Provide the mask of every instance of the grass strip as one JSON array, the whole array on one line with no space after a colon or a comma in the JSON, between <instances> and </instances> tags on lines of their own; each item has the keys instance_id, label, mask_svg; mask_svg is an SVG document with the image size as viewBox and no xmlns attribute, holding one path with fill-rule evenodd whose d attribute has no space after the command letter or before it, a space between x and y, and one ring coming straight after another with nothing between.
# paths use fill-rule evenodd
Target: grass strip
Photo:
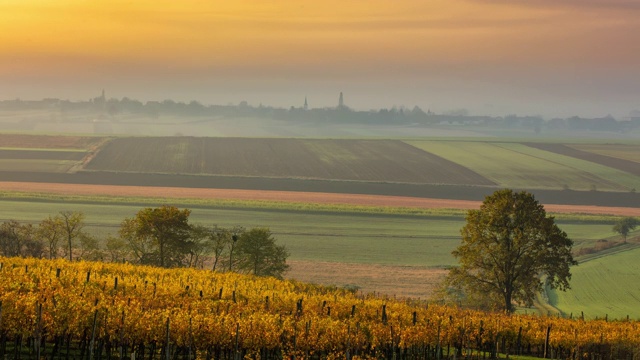
<instances>
[{"instance_id":1,"label":"grass strip","mask_svg":"<svg viewBox=\"0 0 640 360\"><path fill-rule=\"evenodd\" d=\"M335 213L366 214L372 214L435 217L446 217L463 218L467 211L459 209L439 209L407 207L394 207L347 204L329 204L298 202L259 200L217 199L142 197L128 197L101 195L63 195L59 194L5 191L0 191L0 199L18 201L27 201L99 204L130 205L156 205L169 203L182 206L228 209L251 209Z\"/></svg>"},{"instance_id":2,"label":"grass strip","mask_svg":"<svg viewBox=\"0 0 640 360\"><path fill-rule=\"evenodd\" d=\"M169 203L178 206L204 208L231 209L253 209L321 213L370 214L384 215L438 218L453 218L460 219L466 216L468 210L445 208L428 208L381 206L346 204L328 204L301 202L258 200L221 199L181 198L146 197L142 196L132 197L101 195L70 195L35 192L0 191L0 199L30 202L50 202L127 205L156 206ZM590 224L607 224L615 222L619 217L610 215L600 215L576 213L549 213L558 221L567 223Z\"/></svg>"}]
</instances>

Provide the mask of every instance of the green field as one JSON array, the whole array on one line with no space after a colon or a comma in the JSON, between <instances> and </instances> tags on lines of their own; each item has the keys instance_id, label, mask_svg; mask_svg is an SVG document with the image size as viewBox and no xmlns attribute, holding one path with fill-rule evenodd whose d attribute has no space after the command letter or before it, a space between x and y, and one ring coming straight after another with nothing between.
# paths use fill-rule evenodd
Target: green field
<instances>
[{"instance_id":1,"label":"green field","mask_svg":"<svg viewBox=\"0 0 640 360\"><path fill-rule=\"evenodd\" d=\"M585 317L590 319L606 317L621 319L628 315L632 318L636 319L640 318L640 282L640 268L637 261L640 256L640 247L634 244L634 248L624 251L616 252L580 263L577 267L572 268L571 290L566 292L554 291L549 292L550 303L566 315L572 314L577 317L583 312Z\"/></svg>"},{"instance_id":2,"label":"green field","mask_svg":"<svg viewBox=\"0 0 640 360\"><path fill-rule=\"evenodd\" d=\"M412 145L437 155L468 168L489 179L503 187L524 189L558 189L567 188L578 190L624 191L633 188L640 187L640 177L618 170L594 163L533 148L520 143L477 141L407 141Z\"/></svg>"},{"instance_id":3,"label":"green field","mask_svg":"<svg viewBox=\"0 0 640 360\"><path fill-rule=\"evenodd\" d=\"M69 171L72 167L78 163L77 161L63 160L54 160L32 159L27 160L23 159L0 159L0 168L2 171L23 172L39 172L62 173Z\"/></svg>"},{"instance_id":4,"label":"green field","mask_svg":"<svg viewBox=\"0 0 640 360\"><path fill-rule=\"evenodd\" d=\"M397 213L373 213L361 212L362 207L352 207L351 211L345 206L336 211L322 207L299 211L293 203L289 209L284 205L261 208L252 207L253 202L238 203L233 207L185 204L176 199L174 205L192 209L191 222L206 225L260 227L269 227L281 243L286 245L290 251L292 260L339 262L388 265L441 267L454 265L455 261L450 252L459 245L459 230L464 224L464 213L443 210L417 215ZM75 201L67 197L44 197L37 201L30 199L19 200L6 198L0 199L0 219L16 219L21 221L38 222L50 215L66 210L80 211L85 214L89 230L100 236L116 235L120 223L124 218L133 216L140 208L161 205L161 201L156 203L122 199L115 203L107 198L95 198L102 201L90 202L90 197L76 197ZM565 215L557 222L579 246L591 246L599 239L612 236L611 225L602 223L608 219L597 216L586 217ZM582 219L579 224L575 219Z\"/></svg>"}]
</instances>

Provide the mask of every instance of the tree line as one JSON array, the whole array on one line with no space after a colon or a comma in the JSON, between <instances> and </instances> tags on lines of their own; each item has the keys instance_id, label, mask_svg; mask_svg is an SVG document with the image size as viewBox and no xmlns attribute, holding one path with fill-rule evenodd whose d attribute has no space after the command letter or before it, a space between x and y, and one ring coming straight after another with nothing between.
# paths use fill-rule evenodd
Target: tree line
<instances>
[{"instance_id":1,"label":"tree line","mask_svg":"<svg viewBox=\"0 0 640 360\"><path fill-rule=\"evenodd\" d=\"M7 257L67 258L71 261L80 259L119 262L124 261L167 268L184 267L209 268L213 271L232 271L260 276L270 276L281 278L289 268L286 262L289 254L285 246L276 244L276 240L268 228L252 228L248 230L241 226L230 227L208 226L189 223L190 210L166 205L160 207L140 209L134 217L124 219L121 223L117 236L109 236L102 241L85 230L85 217L82 212L62 211L54 216L49 216L36 225L10 220L0 224L0 254Z\"/></svg>"}]
</instances>

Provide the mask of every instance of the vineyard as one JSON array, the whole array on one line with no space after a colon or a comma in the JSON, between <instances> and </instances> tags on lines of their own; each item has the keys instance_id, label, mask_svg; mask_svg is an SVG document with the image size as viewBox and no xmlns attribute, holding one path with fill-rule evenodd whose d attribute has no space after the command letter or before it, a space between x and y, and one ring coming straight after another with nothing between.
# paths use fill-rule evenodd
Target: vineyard
<instances>
[{"instance_id":1,"label":"vineyard","mask_svg":"<svg viewBox=\"0 0 640 360\"><path fill-rule=\"evenodd\" d=\"M191 269L170 270L119 264L0 258L0 356L4 359L67 359L71 358L94 359L229 359L250 358L270 359L293 358L303 359L368 358L406 359L485 358L503 354L525 354L553 358L636 359L640 354L640 323L633 321L584 320L526 315L506 315L465 310L440 305L398 300L354 293L348 291L268 278L257 278L228 273L223 274Z\"/></svg>"}]
</instances>

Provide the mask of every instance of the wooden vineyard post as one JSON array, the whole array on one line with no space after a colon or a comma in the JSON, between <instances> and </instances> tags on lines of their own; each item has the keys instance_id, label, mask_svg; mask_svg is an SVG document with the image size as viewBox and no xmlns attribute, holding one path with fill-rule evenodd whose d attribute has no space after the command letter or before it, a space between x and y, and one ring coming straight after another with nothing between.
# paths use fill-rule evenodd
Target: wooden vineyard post
<instances>
[{"instance_id":1,"label":"wooden vineyard post","mask_svg":"<svg viewBox=\"0 0 640 360\"><path fill-rule=\"evenodd\" d=\"M189 339L188 356L188 360L190 360L192 359L192 355L193 337L192 323L192 319L190 316L189 321Z\"/></svg>"},{"instance_id":2,"label":"wooden vineyard post","mask_svg":"<svg viewBox=\"0 0 640 360\"><path fill-rule=\"evenodd\" d=\"M42 304L38 304L37 314L36 335L35 333L34 346L35 346L37 359L40 359L40 355L41 351L40 347L41 343L42 327Z\"/></svg>"},{"instance_id":3,"label":"wooden vineyard post","mask_svg":"<svg viewBox=\"0 0 640 360\"><path fill-rule=\"evenodd\" d=\"M522 355L521 347L522 337L522 328L520 325L517 338L516 349L516 355Z\"/></svg>"},{"instance_id":4,"label":"wooden vineyard post","mask_svg":"<svg viewBox=\"0 0 640 360\"><path fill-rule=\"evenodd\" d=\"M439 360L441 359L441 338L440 340L441 332L441 323L438 324L437 332L437 336L436 355L436 359Z\"/></svg>"},{"instance_id":5,"label":"wooden vineyard post","mask_svg":"<svg viewBox=\"0 0 640 360\"><path fill-rule=\"evenodd\" d=\"M291 358L292 360L296 360L297 342L297 325L295 328L294 326L293 344L293 354ZM240 357L238 355L238 360L239 360Z\"/></svg>"},{"instance_id":6,"label":"wooden vineyard post","mask_svg":"<svg viewBox=\"0 0 640 360\"><path fill-rule=\"evenodd\" d=\"M170 360L171 359L170 352L170 319L168 316L166 324L166 343L165 358L166 360Z\"/></svg>"},{"instance_id":7,"label":"wooden vineyard post","mask_svg":"<svg viewBox=\"0 0 640 360\"><path fill-rule=\"evenodd\" d=\"M121 326L119 334L119 359L123 360L124 352L123 353L124 348L123 342L124 332L125 310L122 311L121 322Z\"/></svg>"},{"instance_id":8,"label":"wooden vineyard post","mask_svg":"<svg viewBox=\"0 0 640 360\"><path fill-rule=\"evenodd\" d=\"M237 323L236 326L235 343L234 350L234 354L233 356L234 360L238 360L239 358L238 350L239 342L239 323ZM168 358L167 360L169 360Z\"/></svg>"},{"instance_id":9,"label":"wooden vineyard post","mask_svg":"<svg viewBox=\"0 0 640 360\"><path fill-rule=\"evenodd\" d=\"M5 335L4 331L0 331L0 358L4 359L5 355L5 349L6 345L5 340ZM2 327L2 301L0 301L0 330ZM0 264L0 270L1 268L2 263Z\"/></svg>"},{"instance_id":10,"label":"wooden vineyard post","mask_svg":"<svg viewBox=\"0 0 640 360\"><path fill-rule=\"evenodd\" d=\"M543 358L547 358L549 351L549 342L550 336L551 326L550 324L547 328L546 337L544 347Z\"/></svg>"},{"instance_id":11,"label":"wooden vineyard post","mask_svg":"<svg viewBox=\"0 0 640 360\"><path fill-rule=\"evenodd\" d=\"M92 331L91 338L89 346L89 360L93 360L93 352L95 341L95 336L97 319L98 311L97 309L94 314L93 322L92 327Z\"/></svg>"},{"instance_id":12,"label":"wooden vineyard post","mask_svg":"<svg viewBox=\"0 0 640 360\"><path fill-rule=\"evenodd\" d=\"M392 356L392 360L396 360L396 353L395 346L394 331L393 326L390 327L391 337L391 344ZM383 314L385 314L384 311Z\"/></svg>"},{"instance_id":13,"label":"wooden vineyard post","mask_svg":"<svg viewBox=\"0 0 640 360\"><path fill-rule=\"evenodd\" d=\"M350 344L351 332L350 323L348 324L347 339L347 343L346 356L346 360L350 360L351 359L350 352Z\"/></svg>"}]
</instances>

